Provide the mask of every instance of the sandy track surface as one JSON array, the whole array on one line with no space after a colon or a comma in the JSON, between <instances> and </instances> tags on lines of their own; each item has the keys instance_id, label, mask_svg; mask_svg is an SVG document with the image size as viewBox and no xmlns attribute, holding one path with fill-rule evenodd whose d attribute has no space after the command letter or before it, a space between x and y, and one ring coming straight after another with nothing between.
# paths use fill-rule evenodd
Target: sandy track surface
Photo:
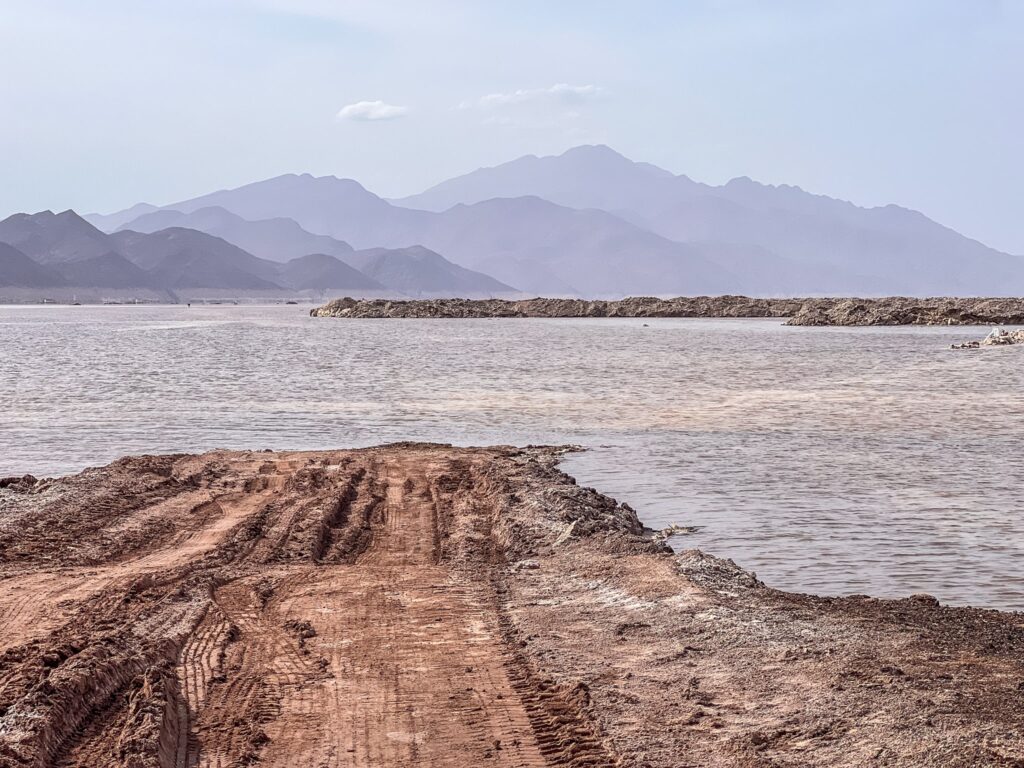
<instances>
[{"instance_id":1,"label":"sandy track surface","mask_svg":"<svg viewBox=\"0 0 1024 768\"><path fill-rule=\"evenodd\" d=\"M107 766L179 768L245 766L587 766L1024 765L1024 619L1019 615L943 607L924 597L902 601L814 598L771 591L732 564L693 551L676 556L646 536L633 511L557 472L554 449L471 449L405 444L365 450L303 453L215 452L201 456L136 457L58 481L3 481L0 489L0 766Z\"/></svg>"}]
</instances>

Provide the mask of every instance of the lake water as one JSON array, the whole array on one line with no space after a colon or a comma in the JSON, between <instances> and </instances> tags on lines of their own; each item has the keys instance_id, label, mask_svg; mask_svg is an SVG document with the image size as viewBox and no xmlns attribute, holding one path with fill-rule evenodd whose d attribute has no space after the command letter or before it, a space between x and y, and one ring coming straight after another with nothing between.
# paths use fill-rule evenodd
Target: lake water
<instances>
[{"instance_id":1,"label":"lake water","mask_svg":"<svg viewBox=\"0 0 1024 768\"><path fill-rule=\"evenodd\" d=\"M783 327L778 320L345 320L308 318L308 307L126 307L0 307L0 474L58 475L105 463L125 453L195 451L213 448L316 448L360 446L405 439L473 444L580 443L592 450L569 457L563 467L581 481L631 504L649 526L699 525L701 530L674 543L732 558L774 587L817 593L898 596L927 591L945 602L1024 610L1024 492L1020 462L1024 436L1024 347L951 352L948 344L982 336L986 328L825 329Z\"/></svg>"}]
</instances>

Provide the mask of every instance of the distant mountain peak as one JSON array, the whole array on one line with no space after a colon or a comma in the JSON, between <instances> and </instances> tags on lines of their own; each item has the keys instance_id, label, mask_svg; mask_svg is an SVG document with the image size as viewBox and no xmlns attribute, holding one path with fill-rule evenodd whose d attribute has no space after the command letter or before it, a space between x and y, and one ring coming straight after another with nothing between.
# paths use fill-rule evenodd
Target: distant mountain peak
<instances>
[{"instance_id":1,"label":"distant mountain peak","mask_svg":"<svg viewBox=\"0 0 1024 768\"><path fill-rule=\"evenodd\" d=\"M419 194L395 202L406 207L441 212L460 203L474 204L494 198L514 198L532 196L570 208L597 208L613 211L629 207L618 202L629 198L631 190L644 190L644 194L652 194L648 189L652 184L656 186L697 187L694 182L651 164L635 162L604 144L588 144L569 148L559 155L525 156L497 166L481 169L441 183Z\"/></svg>"},{"instance_id":2,"label":"distant mountain peak","mask_svg":"<svg viewBox=\"0 0 1024 768\"><path fill-rule=\"evenodd\" d=\"M263 185L284 182L307 184L311 182L323 185L331 185L338 184L357 187L361 189L366 189L361 183L354 179L347 177L339 177L333 174L317 175L307 172L293 173L284 174L264 180L252 182L241 186L221 191L230 191Z\"/></svg>"},{"instance_id":3,"label":"distant mountain peak","mask_svg":"<svg viewBox=\"0 0 1024 768\"><path fill-rule=\"evenodd\" d=\"M22 222L34 225L38 225L42 222L49 222L54 220L58 217L50 208L33 213L23 212L19 212L12 214L2 221L9 222Z\"/></svg>"},{"instance_id":4,"label":"distant mountain peak","mask_svg":"<svg viewBox=\"0 0 1024 768\"><path fill-rule=\"evenodd\" d=\"M584 144L571 147L563 152L560 157L584 156L617 158L629 162L633 162L617 151L605 144Z\"/></svg>"},{"instance_id":5,"label":"distant mountain peak","mask_svg":"<svg viewBox=\"0 0 1024 768\"><path fill-rule=\"evenodd\" d=\"M193 213L197 215L214 215L221 216L225 218L242 220L240 217L220 205L212 205L197 209Z\"/></svg>"},{"instance_id":6,"label":"distant mountain peak","mask_svg":"<svg viewBox=\"0 0 1024 768\"><path fill-rule=\"evenodd\" d=\"M93 225L92 225L76 212L72 209L68 209L59 213L54 216L56 220L77 225L81 224L86 226L90 229L94 229Z\"/></svg>"}]
</instances>

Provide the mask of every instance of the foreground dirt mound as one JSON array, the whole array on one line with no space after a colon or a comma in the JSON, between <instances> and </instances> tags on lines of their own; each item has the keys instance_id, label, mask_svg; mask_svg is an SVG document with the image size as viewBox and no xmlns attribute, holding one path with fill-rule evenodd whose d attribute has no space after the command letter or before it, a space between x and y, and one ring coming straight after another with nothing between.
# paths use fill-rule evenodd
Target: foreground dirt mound
<instances>
[{"instance_id":1,"label":"foreground dirt mound","mask_svg":"<svg viewBox=\"0 0 1024 768\"><path fill-rule=\"evenodd\" d=\"M789 318L787 325L945 325L1024 324L1024 299L934 298L923 299L899 297L868 299L831 298L805 299L765 299L726 295L670 298L632 297L614 301L542 298L515 301L494 299L368 300L338 299L310 311L312 317L365 318L570 318L622 317L651 318L666 317L689 318Z\"/></svg>"},{"instance_id":2,"label":"foreground dirt mound","mask_svg":"<svg viewBox=\"0 0 1024 768\"><path fill-rule=\"evenodd\" d=\"M196 766L967 766L1024 764L1024 620L1020 615L942 607L926 596L900 601L814 598L775 592L730 563L694 551L675 555L647 537L631 509L574 482L556 469L557 449L471 449L407 444L365 450L304 453L229 453L125 459L57 482L21 476L0 484L0 766Z\"/></svg>"}]
</instances>

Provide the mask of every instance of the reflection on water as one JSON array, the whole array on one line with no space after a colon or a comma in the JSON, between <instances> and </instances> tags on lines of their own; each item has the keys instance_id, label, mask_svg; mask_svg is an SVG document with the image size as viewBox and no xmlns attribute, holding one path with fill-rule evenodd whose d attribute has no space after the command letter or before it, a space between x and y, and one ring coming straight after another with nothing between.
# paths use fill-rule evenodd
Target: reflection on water
<instances>
[{"instance_id":1,"label":"reflection on water","mask_svg":"<svg viewBox=\"0 0 1024 768\"><path fill-rule=\"evenodd\" d=\"M777 320L610 320L349 321L308 318L304 307L0 307L0 474L58 474L104 463L124 453L234 448L324 448L409 439L472 444L579 443L592 448L565 461L567 472L637 508L645 522L655 527L674 522L703 528L678 542L737 560L772 586L826 594L905 595L926 590L949 602L1024 610L1024 498L1017 464L1024 434L1024 347L952 352L949 343L981 336L980 328L823 329L782 327Z\"/></svg>"}]
</instances>

